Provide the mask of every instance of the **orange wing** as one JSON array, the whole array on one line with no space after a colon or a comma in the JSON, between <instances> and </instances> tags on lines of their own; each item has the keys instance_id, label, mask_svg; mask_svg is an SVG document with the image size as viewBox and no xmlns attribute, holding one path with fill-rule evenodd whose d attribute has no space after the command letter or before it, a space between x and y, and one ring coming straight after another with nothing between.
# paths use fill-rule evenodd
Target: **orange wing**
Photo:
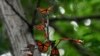
<instances>
[{"instance_id":1,"label":"orange wing","mask_svg":"<svg viewBox=\"0 0 100 56\"><path fill-rule=\"evenodd\" d=\"M59 56L59 52L57 48L55 46L51 51L51 52L50 56Z\"/></svg>"},{"instance_id":2,"label":"orange wing","mask_svg":"<svg viewBox=\"0 0 100 56\"><path fill-rule=\"evenodd\" d=\"M46 41L48 42L44 43L43 50L43 52L47 52L50 45L50 41Z\"/></svg>"},{"instance_id":3,"label":"orange wing","mask_svg":"<svg viewBox=\"0 0 100 56\"><path fill-rule=\"evenodd\" d=\"M50 8L38 8L39 11L43 14L48 14L49 12L52 8L53 7L48 7Z\"/></svg>"},{"instance_id":4,"label":"orange wing","mask_svg":"<svg viewBox=\"0 0 100 56\"><path fill-rule=\"evenodd\" d=\"M40 46L42 45L42 42L38 40L36 40L37 45Z\"/></svg>"},{"instance_id":5,"label":"orange wing","mask_svg":"<svg viewBox=\"0 0 100 56\"><path fill-rule=\"evenodd\" d=\"M46 46L44 46L42 52L44 53L48 51L48 47Z\"/></svg>"},{"instance_id":6,"label":"orange wing","mask_svg":"<svg viewBox=\"0 0 100 56\"><path fill-rule=\"evenodd\" d=\"M37 40L36 42L37 42L38 47L39 51L44 53L47 52L50 45L50 42L48 41L43 44L42 42Z\"/></svg>"},{"instance_id":7,"label":"orange wing","mask_svg":"<svg viewBox=\"0 0 100 56\"><path fill-rule=\"evenodd\" d=\"M40 12L43 14L47 14L49 12L48 9L40 9Z\"/></svg>"},{"instance_id":8,"label":"orange wing","mask_svg":"<svg viewBox=\"0 0 100 56\"><path fill-rule=\"evenodd\" d=\"M83 41L81 40L72 40L76 43L79 44L83 44Z\"/></svg>"},{"instance_id":9,"label":"orange wing","mask_svg":"<svg viewBox=\"0 0 100 56\"><path fill-rule=\"evenodd\" d=\"M36 29L40 30L44 30L45 26L41 24L39 25L34 26L36 27Z\"/></svg>"},{"instance_id":10,"label":"orange wing","mask_svg":"<svg viewBox=\"0 0 100 56\"><path fill-rule=\"evenodd\" d=\"M43 48L43 45L41 41L37 40L36 41L36 42L38 46L39 51L42 52Z\"/></svg>"},{"instance_id":11,"label":"orange wing","mask_svg":"<svg viewBox=\"0 0 100 56\"><path fill-rule=\"evenodd\" d=\"M49 47L51 43L50 41L46 41L44 44L44 46L45 46Z\"/></svg>"}]
</instances>

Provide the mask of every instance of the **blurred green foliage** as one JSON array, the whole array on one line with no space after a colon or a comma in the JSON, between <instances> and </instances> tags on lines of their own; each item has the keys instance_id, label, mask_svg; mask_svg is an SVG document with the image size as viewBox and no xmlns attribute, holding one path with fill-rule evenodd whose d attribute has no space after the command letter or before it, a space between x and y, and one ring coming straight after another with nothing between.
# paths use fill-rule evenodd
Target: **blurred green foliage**
<instances>
[{"instance_id":1,"label":"blurred green foliage","mask_svg":"<svg viewBox=\"0 0 100 56\"><path fill-rule=\"evenodd\" d=\"M92 20L91 19L91 23L90 26L85 26L83 21L82 21L79 23L78 24L79 28L78 26L77 31L74 30L73 26L70 22L70 21L68 22L67 20L66 22L60 21L54 22L54 23L59 30L61 30L63 34L67 35L69 37L76 39L82 39L84 41L84 45L83 46L91 52L95 54L96 56L100 56L100 50L99 52L100 48L100 27L99 23L100 25L100 20L94 20L96 19ZM56 3L60 5L58 6L62 6L65 10L65 15L70 16L82 16L95 15L93 14L98 15L100 15L100 0L55 0L59 3ZM25 11L26 17L27 17L29 21L31 21L33 14L35 4L36 0L21 0L23 7ZM59 44L58 48L61 48L65 50L65 55L63 56L80 56L82 55L78 53L76 49L67 42L66 41L63 41ZM8 50L9 50L8 46L9 46L8 42L5 40L7 40L4 35L6 34L2 34L2 26L0 21L0 54L7 51ZM34 36L35 34L35 39L37 39L43 41L44 41L44 32L36 30L35 31ZM41 1L40 3L40 7L46 7L46 8L50 6L50 5L46 2L50 0L39 0ZM61 37L56 31L54 34L54 40L57 40L58 41ZM61 15L58 13L58 9L57 11L53 11L57 13L56 14L55 16ZM51 18L51 15L55 15L53 14L50 15Z\"/></svg>"},{"instance_id":2,"label":"blurred green foliage","mask_svg":"<svg viewBox=\"0 0 100 56\"><path fill-rule=\"evenodd\" d=\"M0 20L0 54L4 53L8 51L9 51L9 41L6 35L5 36L5 31L1 22Z\"/></svg>"}]
</instances>

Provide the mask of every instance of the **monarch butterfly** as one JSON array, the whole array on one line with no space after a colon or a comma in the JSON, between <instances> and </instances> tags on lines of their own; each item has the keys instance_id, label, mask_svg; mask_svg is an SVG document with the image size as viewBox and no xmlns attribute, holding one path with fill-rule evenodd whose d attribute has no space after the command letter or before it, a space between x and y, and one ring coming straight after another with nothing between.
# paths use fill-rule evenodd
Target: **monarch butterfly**
<instances>
[{"instance_id":1,"label":"monarch butterfly","mask_svg":"<svg viewBox=\"0 0 100 56\"><path fill-rule=\"evenodd\" d=\"M57 48L57 45L55 45L55 41L54 40L51 44L52 49L51 52L50 56L60 56L59 52Z\"/></svg>"},{"instance_id":2,"label":"monarch butterfly","mask_svg":"<svg viewBox=\"0 0 100 56\"><path fill-rule=\"evenodd\" d=\"M83 44L83 41L81 40L72 39L68 40L70 41L77 44Z\"/></svg>"},{"instance_id":3,"label":"monarch butterfly","mask_svg":"<svg viewBox=\"0 0 100 56\"><path fill-rule=\"evenodd\" d=\"M50 56L60 56L59 53L58 49L56 48L58 47L53 47L55 48L52 48Z\"/></svg>"},{"instance_id":4,"label":"monarch butterfly","mask_svg":"<svg viewBox=\"0 0 100 56\"><path fill-rule=\"evenodd\" d=\"M78 44L82 44L84 42L81 40L73 40L74 42Z\"/></svg>"},{"instance_id":5,"label":"monarch butterfly","mask_svg":"<svg viewBox=\"0 0 100 56\"><path fill-rule=\"evenodd\" d=\"M45 43L40 42L42 41L36 40L36 42L38 46L39 51L43 53L47 52L50 45L50 41L46 41Z\"/></svg>"},{"instance_id":6,"label":"monarch butterfly","mask_svg":"<svg viewBox=\"0 0 100 56\"><path fill-rule=\"evenodd\" d=\"M39 25L34 26L36 27L36 29L40 30L44 30L45 26L41 24Z\"/></svg>"},{"instance_id":7,"label":"monarch butterfly","mask_svg":"<svg viewBox=\"0 0 100 56\"><path fill-rule=\"evenodd\" d=\"M44 14L48 14L49 12L50 10L51 12L52 7L48 7L50 8L37 8L40 12L40 13Z\"/></svg>"},{"instance_id":8,"label":"monarch butterfly","mask_svg":"<svg viewBox=\"0 0 100 56\"><path fill-rule=\"evenodd\" d=\"M64 40L68 40L78 44L82 44L84 42L82 40L78 40L69 38L61 38L60 41Z\"/></svg>"}]
</instances>

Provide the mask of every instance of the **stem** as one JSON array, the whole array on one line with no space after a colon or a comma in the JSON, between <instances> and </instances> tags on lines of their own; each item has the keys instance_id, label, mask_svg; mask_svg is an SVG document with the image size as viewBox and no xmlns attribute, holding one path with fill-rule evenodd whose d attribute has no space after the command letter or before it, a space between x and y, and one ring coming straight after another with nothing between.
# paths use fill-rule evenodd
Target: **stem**
<instances>
[{"instance_id":1,"label":"stem","mask_svg":"<svg viewBox=\"0 0 100 56\"><path fill-rule=\"evenodd\" d=\"M46 29L45 29L47 36L47 40L49 40L49 19L47 14L46 16L46 24L45 22Z\"/></svg>"},{"instance_id":2,"label":"stem","mask_svg":"<svg viewBox=\"0 0 100 56\"><path fill-rule=\"evenodd\" d=\"M67 16L63 15L65 16L62 16L54 18L50 18L50 22L61 21L79 21L77 22L82 21L83 21L87 19L91 19L100 20L100 15L95 15L83 16L70 16L72 17ZM76 20L76 18L77 18L77 19Z\"/></svg>"},{"instance_id":3,"label":"stem","mask_svg":"<svg viewBox=\"0 0 100 56\"><path fill-rule=\"evenodd\" d=\"M76 50L83 56L94 56L94 54L90 52L85 48L81 45L77 44L72 41L68 41L72 44L73 48L74 46ZM61 30L60 30L55 26L57 25L51 24L49 25L52 26L59 35L61 35L61 37L67 37L70 38L68 36L61 32Z\"/></svg>"}]
</instances>

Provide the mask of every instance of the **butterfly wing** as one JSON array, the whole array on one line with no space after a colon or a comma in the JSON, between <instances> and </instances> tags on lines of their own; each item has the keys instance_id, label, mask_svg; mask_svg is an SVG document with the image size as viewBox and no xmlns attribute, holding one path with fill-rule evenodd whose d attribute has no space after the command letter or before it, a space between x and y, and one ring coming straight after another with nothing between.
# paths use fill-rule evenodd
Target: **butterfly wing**
<instances>
[{"instance_id":1,"label":"butterfly wing","mask_svg":"<svg viewBox=\"0 0 100 56\"><path fill-rule=\"evenodd\" d=\"M41 41L37 40L36 42L38 46L39 51L42 52L43 50L43 45Z\"/></svg>"},{"instance_id":2,"label":"butterfly wing","mask_svg":"<svg viewBox=\"0 0 100 56\"><path fill-rule=\"evenodd\" d=\"M51 50L51 52L50 56L60 56L59 53L58 49L55 47Z\"/></svg>"},{"instance_id":3,"label":"butterfly wing","mask_svg":"<svg viewBox=\"0 0 100 56\"><path fill-rule=\"evenodd\" d=\"M45 46L49 47L51 43L50 41L46 41L44 44L44 46Z\"/></svg>"},{"instance_id":4,"label":"butterfly wing","mask_svg":"<svg viewBox=\"0 0 100 56\"><path fill-rule=\"evenodd\" d=\"M42 42L38 40L36 40L36 44L39 46L42 45Z\"/></svg>"},{"instance_id":5,"label":"butterfly wing","mask_svg":"<svg viewBox=\"0 0 100 56\"><path fill-rule=\"evenodd\" d=\"M41 24L39 25L34 26L36 27L36 29L40 30L44 30L44 28L45 26Z\"/></svg>"},{"instance_id":6,"label":"butterfly wing","mask_svg":"<svg viewBox=\"0 0 100 56\"><path fill-rule=\"evenodd\" d=\"M49 12L52 8L53 7L48 7L50 8L38 8L39 11L43 14L48 14Z\"/></svg>"},{"instance_id":7,"label":"butterfly wing","mask_svg":"<svg viewBox=\"0 0 100 56\"><path fill-rule=\"evenodd\" d=\"M41 12L39 13L46 14L47 10L46 8L39 8L37 9Z\"/></svg>"},{"instance_id":8,"label":"butterfly wing","mask_svg":"<svg viewBox=\"0 0 100 56\"><path fill-rule=\"evenodd\" d=\"M59 55L59 53L58 49L55 49L55 54L58 55Z\"/></svg>"},{"instance_id":9,"label":"butterfly wing","mask_svg":"<svg viewBox=\"0 0 100 56\"><path fill-rule=\"evenodd\" d=\"M43 48L43 52L47 52L50 45L50 42L48 40L46 43L45 41Z\"/></svg>"}]
</instances>

